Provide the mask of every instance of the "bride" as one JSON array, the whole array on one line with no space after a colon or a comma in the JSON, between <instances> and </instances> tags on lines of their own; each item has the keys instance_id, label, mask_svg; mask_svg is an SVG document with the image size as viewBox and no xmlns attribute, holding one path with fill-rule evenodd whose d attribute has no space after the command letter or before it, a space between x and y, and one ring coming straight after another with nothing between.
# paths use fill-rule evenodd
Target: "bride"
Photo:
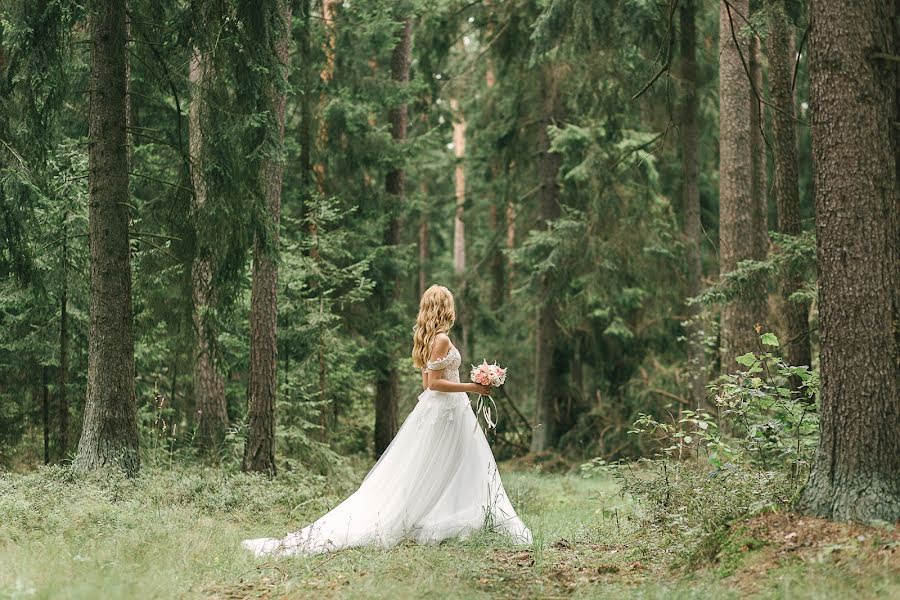
<instances>
[{"instance_id":1,"label":"bride","mask_svg":"<svg viewBox=\"0 0 900 600\"><path fill-rule=\"evenodd\" d=\"M367 475L359 489L331 511L303 529L283 537L245 540L242 545L258 556L271 555L314 554L370 544L388 549L406 538L424 544L434 544L449 538L464 538L483 528L508 534L518 544L530 544L532 534L515 512L502 484L492 452L472 410L466 392L488 395L490 388L474 383L460 383L459 374L461 355L447 335L455 320L454 298L446 287L433 285L423 294L414 330L413 364L422 370L423 393L419 395L417 404L387 449Z\"/></svg>"}]
</instances>

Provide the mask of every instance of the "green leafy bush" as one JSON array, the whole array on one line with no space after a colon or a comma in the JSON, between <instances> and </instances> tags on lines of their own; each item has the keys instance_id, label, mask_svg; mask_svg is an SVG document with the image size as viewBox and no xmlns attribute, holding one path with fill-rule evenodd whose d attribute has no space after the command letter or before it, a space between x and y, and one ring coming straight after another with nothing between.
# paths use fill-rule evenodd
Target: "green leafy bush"
<instances>
[{"instance_id":1,"label":"green leafy bush","mask_svg":"<svg viewBox=\"0 0 900 600\"><path fill-rule=\"evenodd\" d=\"M665 420L641 413L630 433L647 437L657 448L656 458L640 460L637 466L609 465L597 460L582 465L582 474L589 475L598 470L611 470L619 476L623 493L632 495L642 508L640 534L672 550L677 562L694 560L714 553L730 523L761 512L786 510L805 481L818 436L818 417L814 401L819 389L819 374L805 366L790 366L772 351L780 345L775 335L767 332L759 337L759 352L744 354L736 359L743 369L723 376L709 386L713 406L670 412Z\"/></svg>"}]
</instances>

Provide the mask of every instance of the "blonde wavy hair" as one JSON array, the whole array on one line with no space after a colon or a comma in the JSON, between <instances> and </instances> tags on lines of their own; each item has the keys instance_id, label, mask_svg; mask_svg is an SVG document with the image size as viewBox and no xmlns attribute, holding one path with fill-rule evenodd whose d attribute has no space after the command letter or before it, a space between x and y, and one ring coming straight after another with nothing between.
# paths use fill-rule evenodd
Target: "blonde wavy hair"
<instances>
[{"instance_id":1,"label":"blonde wavy hair","mask_svg":"<svg viewBox=\"0 0 900 600\"><path fill-rule=\"evenodd\" d=\"M413 365L419 369L425 368L429 358L430 349L435 338L440 333L448 333L455 321L455 308L453 295L448 288L438 285L431 285L421 297L419 310L413 330L413 342L412 355Z\"/></svg>"}]
</instances>

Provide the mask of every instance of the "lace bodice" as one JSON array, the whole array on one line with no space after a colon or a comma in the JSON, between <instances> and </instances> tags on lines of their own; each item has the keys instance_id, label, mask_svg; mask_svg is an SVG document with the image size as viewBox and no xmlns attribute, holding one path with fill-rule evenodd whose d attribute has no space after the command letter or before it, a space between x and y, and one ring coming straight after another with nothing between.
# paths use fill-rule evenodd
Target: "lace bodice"
<instances>
[{"instance_id":1,"label":"lace bodice","mask_svg":"<svg viewBox=\"0 0 900 600\"><path fill-rule=\"evenodd\" d=\"M450 350L444 358L434 361L430 361L426 363L426 369L436 371L442 373L441 377L447 381L459 383L460 381L459 368L461 364L461 356L458 350L455 346L451 346Z\"/></svg>"}]
</instances>

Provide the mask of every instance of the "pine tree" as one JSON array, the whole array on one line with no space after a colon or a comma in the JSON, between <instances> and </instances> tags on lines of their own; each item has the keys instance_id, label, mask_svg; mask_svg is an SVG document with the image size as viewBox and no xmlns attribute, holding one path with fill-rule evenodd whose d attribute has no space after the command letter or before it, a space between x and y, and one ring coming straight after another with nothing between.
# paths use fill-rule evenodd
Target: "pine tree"
<instances>
[{"instance_id":1,"label":"pine tree","mask_svg":"<svg viewBox=\"0 0 900 600\"><path fill-rule=\"evenodd\" d=\"M278 268L276 260L279 236L282 184L284 166L282 153L284 137L286 93L283 79L288 60L291 16L290 5L284 0L273 0L264 13L271 21L281 18L281 22L273 40L276 67L264 95L271 120L272 149L262 162L260 176L261 189L266 208L267 230L265 240L259 232L254 240L251 303L250 373L248 386L249 428L242 465L243 471L256 471L275 476L275 409L277 385L276 374L277 364Z\"/></svg>"},{"instance_id":2,"label":"pine tree","mask_svg":"<svg viewBox=\"0 0 900 600\"><path fill-rule=\"evenodd\" d=\"M127 90L126 77L126 0L93 3L89 24L91 36L91 97L89 121L89 162L91 289L88 378L84 422L75 465L82 471L117 465L130 475L136 474L140 467L134 381L134 360L130 250L129 245L129 168L126 147Z\"/></svg>"},{"instance_id":3,"label":"pine tree","mask_svg":"<svg viewBox=\"0 0 900 600\"><path fill-rule=\"evenodd\" d=\"M900 392L898 388L898 341L895 328L900 316L900 220L898 208L897 137L891 126L898 121L896 56L898 40L889 3L873 0L848 3L838 0L818 0L810 6L810 54L813 156L815 163L816 232L819 278L819 313L821 333L821 436L812 471L799 505L808 513L838 520L897 522L900 518Z\"/></svg>"},{"instance_id":4,"label":"pine tree","mask_svg":"<svg viewBox=\"0 0 900 600\"><path fill-rule=\"evenodd\" d=\"M217 448L224 438L225 430L228 421L224 380L216 367L213 355L214 332L205 314L214 302L212 280L212 272L209 259L198 252L194 258L191 269L191 278L195 340L193 374L193 383L196 417L198 422L196 440L199 446L207 451ZM203 93L210 75L210 59L207 52L194 45L189 64L189 78L192 88L189 111L189 131L191 162L191 177L194 201L193 212L199 215L207 201L208 192L204 171L205 162L203 133L208 117L208 112ZM195 22L195 28L199 29L204 25Z\"/></svg>"},{"instance_id":5,"label":"pine tree","mask_svg":"<svg viewBox=\"0 0 900 600\"><path fill-rule=\"evenodd\" d=\"M545 292L541 297L537 313L535 344L535 402L536 409L535 420L538 425L534 430L531 442L531 452L539 452L555 447L559 434L557 423L559 418L558 395L553 361L560 333L556 318L555 299L548 293L549 283L544 281ZM559 84L552 71L552 64L543 64L541 74L543 101L538 137L540 193L539 223L546 231L552 221L560 216L559 189L557 179L561 162L560 156L550 149L549 128L556 123L561 111L561 100L559 96Z\"/></svg>"},{"instance_id":6,"label":"pine tree","mask_svg":"<svg viewBox=\"0 0 900 600\"><path fill-rule=\"evenodd\" d=\"M689 298L698 296L702 290L701 233L701 209L698 183L699 169L699 129L697 119L698 78L697 74L696 0L684 0L680 10L680 27L681 77L684 81L680 125L684 178L682 191L683 231L686 247L687 275L687 294ZM691 397L695 406L702 406L706 396L706 362L703 326L701 320L701 307L697 304L688 305L688 325L686 331L688 342L688 355L692 377L691 384Z\"/></svg>"},{"instance_id":7,"label":"pine tree","mask_svg":"<svg viewBox=\"0 0 900 600\"><path fill-rule=\"evenodd\" d=\"M774 184L778 218L778 232L785 236L797 236L802 232L798 175L798 159L795 124L795 110L792 87L794 61L788 17L786 13L784 0L771 0L767 6L769 83L772 104L777 108L772 113ZM784 346L787 354L786 358L789 365L811 365L811 357L808 318L809 302L790 299L793 294L802 288L803 277L793 269L789 269L781 277L780 287L785 335ZM791 383L794 390L798 389L801 380L794 377Z\"/></svg>"},{"instance_id":8,"label":"pine tree","mask_svg":"<svg viewBox=\"0 0 900 600\"><path fill-rule=\"evenodd\" d=\"M756 134L751 128L752 115L758 108L758 101L751 86L752 73L749 69L751 43L741 33L740 15L749 15L749 0L739 0L734 2L722 3L720 9L720 36L719 81L720 122L719 155L720 275L735 270L742 260L760 259L758 249L761 243L760 214L759 147L752 142ZM761 283L755 280L744 290L739 298L729 303L723 308L721 320L721 369L727 372L736 366L735 357L756 348L756 325L765 322L765 299L761 292Z\"/></svg>"},{"instance_id":9,"label":"pine tree","mask_svg":"<svg viewBox=\"0 0 900 600\"><path fill-rule=\"evenodd\" d=\"M390 443L398 430L397 399L399 394L398 385L398 375L395 363L396 352L388 351L389 364L378 380L376 388L375 415L375 456L380 456ZM412 20L408 17L404 17L396 34L396 42L391 57L391 78L400 93L406 93L405 87L409 84L410 71ZM408 124L408 109L406 100L402 100L388 112L392 138L395 143L402 145L406 139ZM402 165L395 165L386 175L385 188L391 203L403 203L405 194L405 171ZM390 211L392 215L385 238L386 245L397 247L401 241L400 234L402 225L400 219L398 206L392 206ZM402 298L402 289L399 278L395 276L392 287L393 302L400 302Z\"/></svg>"}]
</instances>

